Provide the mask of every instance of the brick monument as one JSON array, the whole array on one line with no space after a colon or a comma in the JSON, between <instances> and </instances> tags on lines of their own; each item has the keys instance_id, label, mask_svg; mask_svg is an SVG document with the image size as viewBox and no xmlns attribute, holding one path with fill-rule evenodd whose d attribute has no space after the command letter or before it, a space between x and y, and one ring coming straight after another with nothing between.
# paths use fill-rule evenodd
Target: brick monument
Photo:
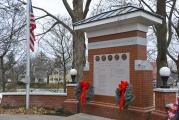
<instances>
[{"instance_id":1,"label":"brick monument","mask_svg":"<svg viewBox=\"0 0 179 120\"><path fill-rule=\"evenodd\" d=\"M74 24L74 29L83 31L87 33L88 43L88 56L89 68L84 70L84 79L92 81L94 88L95 95L92 100L91 103L86 105L85 111L81 108L81 112L122 120L142 120L149 119L150 117L149 113L154 109L153 104L152 74L152 68L151 64L147 60L146 47L147 43L146 34L148 30L148 26L162 23L162 18L154 13L151 13L140 8L138 8L131 6L130 6L106 12L78 22ZM116 105L115 94L115 90L120 82L122 80L128 81L132 86L135 99L130 107L128 112L122 111L118 113L118 106Z\"/></svg>"}]
</instances>

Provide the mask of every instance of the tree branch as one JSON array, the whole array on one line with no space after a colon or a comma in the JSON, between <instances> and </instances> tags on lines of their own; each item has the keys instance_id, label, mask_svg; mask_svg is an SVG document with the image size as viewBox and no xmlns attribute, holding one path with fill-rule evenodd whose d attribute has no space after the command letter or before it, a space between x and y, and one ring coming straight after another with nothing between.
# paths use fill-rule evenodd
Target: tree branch
<instances>
[{"instance_id":1,"label":"tree branch","mask_svg":"<svg viewBox=\"0 0 179 120\"><path fill-rule=\"evenodd\" d=\"M171 22L171 25L174 29L178 37L179 37L179 20L178 22L178 26L175 26L173 22Z\"/></svg>"},{"instance_id":2,"label":"tree branch","mask_svg":"<svg viewBox=\"0 0 179 120\"><path fill-rule=\"evenodd\" d=\"M47 13L46 15L36 18L35 20L41 19L47 17L48 17Z\"/></svg>"},{"instance_id":3,"label":"tree branch","mask_svg":"<svg viewBox=\"0 0 179 120\"><path fill-rule=\"evenodd\" d=\"M176 0L173 0L173 2L170 12L168 17L167 15L169 23L168 24L168 34L167 47L168 47L171 41L172 37L172 17L175 5L176 5Z\"/></svg>"},{"instance_id":4,"label":"tree branch","mask_svg":"<svg viewBox=\"0 0 179 120\"><path fill-rule=\"evenodd\" d=\"M44 32L37 35L35 36L40 36L47 33L52 30L52 28L56 26L58 23L58 21L54 23L49 29Z\"/></svg>"},{"instance_id":5,"label":"tree branch","mask_svg":"<svg viewBox=\"0 0 179 120\"><path fill-rule=\"evenodd\" d=\"M170 54L168 50L167 49L167 54L176 64L177 62L177 60Z\"/></svg>"},{"instance_id":6,"label":"tree branch","mask_svg":"<svg viewBox=\"0 0 179 120\"><path fill-rule=\"evenodd\" d=\"M63 3L68 12L72 19L76 18L74 16L74 15L73 11L69 5L67 1L68 0L63 0Z\"/></svg>"},{"instance_id":7,"label":"tree branch","mask_svg":"<svg viewBox=\"0 0 179 120\"><path fill-rule=\"evenodd\" d=\"M37 7L33 6L33 8L40 10L46 13L47 15L48 16L49 16L56 20L56 21L67 29L73 34L73 30L67 25L62 21L60 20L55 16L48 12L44 9Z\"/></svg>"},{"instance_id":8,"label":"tree branch","mask_svg":"<svg viewBox=\"0 0 179 120\"><path fill-rule=\"evenodd\" d=\"M83 18L86 18L87 14L88 13L90 4L92 0L87 0L85 7L84 13L83 14Z\"/></svg>"},{"instance_id":9,"label":"tree branch","mask_svg":"<svg viewBox=\"0 0 179 120\"><path fill-rule=\"evenodd\" d=\"M147 7L151 12L155 13L155 11L143 0L138 0L141 2L146 6L147 6Z\"/></svg>"},{"instance_id":10,"label":"tree branch","mask_svg":"<svg viewBox=\"0 0 179 120\"><path fill-rule=\"evenodd\" d=\"M48 16L51 17L57 21L58 21L58 23L65 27L68 30L73 34L73 30L67 25L64 22L58 19L58 18L47 11L46 10L38 7L33 6L33 8L43 11L44 13L46 13L46 15L42 16L42 19L45 16L46 18ZM21 0L18 0L20 2L24 4L26 4L27 3ZM66 0L62 0L67 2ZM39 18L36 18L39 19ZM68 4L68 3L67 3ZM69 5L68 5L69 6ZM68 11L69 12L69 11Z\"/></svg>"}]
</instances>

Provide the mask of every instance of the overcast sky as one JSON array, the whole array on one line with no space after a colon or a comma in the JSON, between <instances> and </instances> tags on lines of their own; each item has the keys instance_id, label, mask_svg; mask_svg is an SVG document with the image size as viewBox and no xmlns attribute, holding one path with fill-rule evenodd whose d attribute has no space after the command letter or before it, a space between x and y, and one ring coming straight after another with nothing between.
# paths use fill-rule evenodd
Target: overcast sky
<instances>
[{"instance_id":1,"label":"overcast sky","mask_svg":"<svg viewBox=\"0 0 179 120\"><path fill-rule=\"evenodd\" d=\"M63 4L62 0L32 0L33 3L31 3L35 6L40 7L44 9L53 14L57 15L58 14L63 15L68 14ZM41 14L39 11L35 10L34 9L34 14L37 15Z\"/></svg>"},{"instance_id":2,"label":"overcast sky","mask_svg":"<svg viewBox=\"0 0 179 120\"><path fill-rule=\"evenodd\" d=\"M32 0L32 4L35 6L40 7L55 15L66 15L68 14L63 4L62 0ZM34 9L34 14L37 15L41 15L42 13ZM91 6L98 2L100 0L92 0ZM72 2L69 2L73 0L68 0L70 5L72 4L70 3Z\"/></svg>"},{"instance_id":3,"label":"overcast sky","mask_svg":"<svg viewBox=\"0 0 179 120\"><path fill-rule=\"evenodd\" d=\"M69 15L66 9L63 4L62 0L32 0L33 7L34 6L39 7L44 9L50 13L57 16L58 15L63 16L67 16ZM35 17L38 18L36 17L40 16L45 14L41 11L36 9L33 9ZM37 41L35 45L35 49L36 47L35 52L38 52L42 50L38 47L37 43L38 45ZM37 29L35 29L35 33L38 34L36 33L41 33L40 31L42 30L38 27L38 23L37 25ZM100 0L92 0L91 6L92 6ZM68 0L69 4L72 5L72 0Z\"/></svg>"},{"instance_id":4,"label":"overcast sky","mask_svg":"<svg viewBox=\"0 0 179 120\"><path fill-rule=\"evenodd\" d=\"M54 15L60 15L65 16L63 15L68 15L68 13L65 8L63 4L62 0L32 0L33 7L34 6L39 7L44 9L50 13ZM35 17L38 18L36 17L40 16L45 14L41 11L36 9L33 9ZM35 54L37 51L37 53L41 51L41 48L40 48L38 43L40 43L36 41L35 46ZM41 30L37 22L37 28L35 30L35 34L40 33L41 33Z\"/></svg>"},{"instance_id":5,"label":"overcast sky","mask_svg":"<svg viewBox=\"0 0 179 120\"><path fill-rule=\"evenodd\" d=\"M56 15L67 16L68 14L68 13L65 8L63 4L62 0L32 0L33 7L34 6L36 6L44 9L51 13L51 14ZM36 17L39 16L43 15L43 12L42 12L38 10L34 9L34 14ZM100 0L92 0L92 2L91 7L99 1ZM68 0L70 5L71 5L72 0ZM177 6L179 5L179 1L178 0ZM37 27L36 32L39 31Z\"/></svg>"}]
</instances>

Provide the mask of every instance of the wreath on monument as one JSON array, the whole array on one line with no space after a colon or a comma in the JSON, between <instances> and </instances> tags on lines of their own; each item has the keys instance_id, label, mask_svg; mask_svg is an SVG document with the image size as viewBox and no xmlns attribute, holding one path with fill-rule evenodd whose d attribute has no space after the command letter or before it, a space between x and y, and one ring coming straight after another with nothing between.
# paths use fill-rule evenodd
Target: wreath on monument
<instances>
[{"instance_id":1,"label":"wreath on monument","mask_svg":"<svg viewBox=\"0 0 179 120\"><path fill-rule=\"evenodd\" d=\"M179 118L179 98L177 98L177 101L173 102L168 111L168 120L178 120Z\"/></svg>"},{"instance_id":2,"label":"wreath on monument","mask_svg":"<svg viewBox=\"0 0 179 120\"><path fill-rule=\"evenodd\" d=\"M134 99L134 97L132 93L132 88L129 84L129 83L125 81L121 81L120 85L119 83L117 90L116 88L116 99L117 103L119 106L119 113L122 108L126 110L127 112L128 110L128 108L130 104L131 104Z\"/></svg>"},{"instance_id":3,"label":"wreath on monument","mask_svg":"<svg viewBox=\"0 0 179 120\"><path fill-rule=\"evenodd\" d=\"M83 81L79 82L76 88L76 94L75 92L76 99L81 103L79 104L83 105L90 102L92 98L94 95L94 88L90 82L91 81L86 81L85 83L85 80L81 80Z\"/></svg>"}]
</instances>

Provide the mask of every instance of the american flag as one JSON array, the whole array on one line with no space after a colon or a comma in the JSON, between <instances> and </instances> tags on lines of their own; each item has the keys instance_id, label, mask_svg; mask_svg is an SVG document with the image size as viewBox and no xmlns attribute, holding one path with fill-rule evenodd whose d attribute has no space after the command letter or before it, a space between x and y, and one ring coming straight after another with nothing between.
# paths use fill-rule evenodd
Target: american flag
<instances>
[{"instance_id":1,"label":"american flag","mask_svg":"<svg viewBox=\"0 0 179 120\"><path fill-rule=\"evenodd\" d=\"M34 47L35 39L34 30L36 27L35 18L33 12L32 4L31 0L30 1L30 6L29 4L30 10L29 8L30 12L29 10L30 16L30 47L31 51L34 51Z\"/></svg>"}]
</instances>

